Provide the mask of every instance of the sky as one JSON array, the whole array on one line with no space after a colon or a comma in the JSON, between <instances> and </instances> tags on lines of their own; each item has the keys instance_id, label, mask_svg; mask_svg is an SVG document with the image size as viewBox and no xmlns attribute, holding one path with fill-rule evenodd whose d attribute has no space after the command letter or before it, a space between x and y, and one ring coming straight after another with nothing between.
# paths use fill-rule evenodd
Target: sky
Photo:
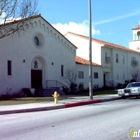
<instances>
[{"instance_id":1,"label":"sky","mask_svg":"<svg viewBox=\"0 0 140 140\"><path fill-rule=\"evenodd\" d=\"M136 27L139 23L140 19L140 0L91 0L92 20L92 37L101 40L120 45L127 47L129 47L129 41L132 41L132 29ZM87 36L89 36L89 9L88 0L38 0L38 8L39 12L41 15L43 17L52 25L59 31L63 34L66 34L68 31Z\"/></svg>"}]
</instances>

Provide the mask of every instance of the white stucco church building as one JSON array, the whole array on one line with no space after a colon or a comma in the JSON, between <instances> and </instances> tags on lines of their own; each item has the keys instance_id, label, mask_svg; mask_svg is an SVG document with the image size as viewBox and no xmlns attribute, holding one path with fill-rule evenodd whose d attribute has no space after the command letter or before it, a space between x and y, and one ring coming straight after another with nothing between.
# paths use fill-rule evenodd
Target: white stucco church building
<instances>
[{"instance_id":1,"label":"white stucco church building","mask_svg":"<svg viewBox=\"0 0 140 140\"><path fill-rule=\"evenodd\" d=\"M0 40L0 45L1 49L0 54L0 62L1 66L0 71L0 94L4 93L11 89L10 93L19 92L23 88L46 88L46 80L57 80L62 83L64 83L64 70L71 67L75 67L75 63L76 47L67 39L50 25L44 18L39 15L33 16L27 24L27 30L13 35L5 37ZM13 26L14 22L13 23L7 26Z\"/></svg>"},{"instance_id":2,"label":"white stucco church building","mask_svg":"<svg viewBox=\"0 0 140 140\"><path fill-rule=\"evenodd\" d=\"M88 37L69 32L64 36L58 31L40 15L36 15L31 17L29 22L27 22L25 31L21 31L9 36L0 39L0 94L11 93L11 94L20 92L22 88L40 88L44 89L54 87L69 86L66 79L65 75L66 69L74 69L77 76L76 81L77 85L81 83L83 84L85 88L88 88L89 75L88 73L89 69L88 56L88 44L89 39ZM139 43L139 34L140 28L136 27L133 31L134 36L132 41L130 43L130 49L125 47L103 41L95 39L92 39L93 49L92 47L93 59L93 87L96 83L100 87L106 86L106 85L122 83L127 80L132 78L131 73L131 68L140 68L139 64L140 56L140 52L138 51ZM14 21L14 22L8 23L4 26L13 26L18 23ZM0 31L0 35L4 34L5 30ZM135 50L133 50L133 46L137 46Z\"/></svg>"},{"instance_id":3,"label":"white stucco church building","mask_svg":"<svg viewBox=\"0 0 140 140\"><path fill-rule=\"evenodd\" d=\"M9 36L5 37L0 40L0 62L1 66L0 71L0 94L11 93L15 93L20 92L22 88L42 88L60 86L64 85L69 86L66 81L65 74L65 70L73 68L78 75L79 72L79 76L77 78L77 83L83 82L86 87L88 87L88 74L88 67L87 60L83 59L76 59L76 51L77 47L72 43L43 18L40 14L35 16L31 17L29 22L27 22L25 31L21 31ZM17 22L11 22L4 26L13 26ZM102 67L98 65L97 69L97 73L99 68L102 73ZM102 86L102 78L101 80L96 82ZM0 34L2 35L5 32L1 30ZM83 72L84 68L87 72L84 74ZM96 63L92 65L95 66L96 68Z\"/></svg>"}]
</instances>

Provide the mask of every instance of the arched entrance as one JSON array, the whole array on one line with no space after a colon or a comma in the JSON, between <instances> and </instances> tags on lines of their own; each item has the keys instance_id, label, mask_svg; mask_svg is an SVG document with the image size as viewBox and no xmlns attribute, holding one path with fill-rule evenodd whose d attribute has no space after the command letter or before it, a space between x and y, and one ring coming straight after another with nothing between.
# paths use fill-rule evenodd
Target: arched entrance
<instances>
[{"instance_id":1,"label":"arched entrance","mask_svg":"<svg viewBox=\"0 0 140 140\"><path fill-rule=\"evenodd\" d=\"M37 57L33 59L31 65L31 87L34 88L43 88L43 80L44 82L43 77L44 65L43 60L39 57Z\"/></svg>"},{"instance_id":2,"label":"arched entrance","mask_svg":"<svg viewBox=\"0 0 140 140\"><path fill-rule=\"evenodd\" d=\"M137 32L138 40L140 40L140 31Z\"/></svg>"}]
</instances>

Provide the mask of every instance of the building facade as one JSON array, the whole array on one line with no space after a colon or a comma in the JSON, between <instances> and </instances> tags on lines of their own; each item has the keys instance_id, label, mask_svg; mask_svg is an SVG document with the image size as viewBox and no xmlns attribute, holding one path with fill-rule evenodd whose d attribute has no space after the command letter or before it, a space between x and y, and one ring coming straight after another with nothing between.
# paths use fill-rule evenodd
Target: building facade
<instances>
[{"instance_id":1,"label":"building facade","mask_svg":"<svg viewBox=\"0 0 140 140\"><path fill-rule=\"evenodd\" d=\"M25 31L16 32L15 34L5 37L0 40L0 45L1 49L0 54L0 62L1 66L0 71L0 94L11 93L16 93L20 92L22 88L40 88L44 89L48 87L55 87L57 83L62 86L69 86L66 79L65 74L68 69L74 69L77 76L76 81L77 85L82 83L86 89L89 85L89 61L88 63L89 55L89 38L75 33L69 32L64 36L58 31L40 15L37 15L30 18L29 22L25 23L26 29ZM92 38L92 59L93 63L92 67L93 71L92 70L93 88L98 85L99 87L108 86L115 86L120 83L124 84L123 83L127 80L135 79L140 81L138 74L140 67L140 52L139 48L140 40L140 25L133 29L133 39L130 43L130 47L128 48L115 44ZM18 22L13 22L9 23L5 26L13 26ZM2 30L4 31L0 31L0 35L3 35L6 30Z\"/></svg>"},{"instance_id":2,"label":"building facade","mask_svg":"<svg viewBox=\"0 0 140 140\"><path fill-rule=\"evenodd\" d=\"M89 86L89 61L85 59L78 56L76 56L76 66L77 80L76 82L79 86L79 84L83 84L83 85L86 90ZM92 63L92 74L93 88L97 87L102 88L103 86L103 70L102 66L96 63Z\"/></svg>"},{"instance_id":3,"label":"building facade","mask_svg":"<svg viewBox=\"0 0 140 140\"><path fill-rule=\"evenodd\" d=\"M124 84L126 80L129 80L134 79L134 75L135 76L137 71L140 70L139 59L140 61L140 53L136 50L132 49L135 44L131 45L131 48L126 48L126 47L111 43L96 39L92 38L92 61L102 66L103 82L103 86L117 86L119 83ZM77 34L70 32L68 32L65 36L74 44L77 46L77 55L83 58L88 60L89 54L89 39L88 37ZM139 45L138 41L137 42Z\"/></svg>"},{"instance_id":4,"label":"building facade","mask_svg":"<svg viewBox=\"0 0 140 140\"><path fill-rule=\"evenodd\" d=\"M76 50L76 46L74 45L45 20L44 18L39 15L32 17L26 26L28 30L24 31L18 32L13 35L8 36L1 39L0 42L1 51L0 52L0 62L1 66L0 71L0 94L10 93L14 93L19 92L23 88L46 88L46 86L55 86L56 81L60 83L67 84L65 81L64 72L67 68L76 67L75 62ZM14 26L14 22L7 26ZM1 34L5 32L1 30Z\"/></svg>"}]
</instances>

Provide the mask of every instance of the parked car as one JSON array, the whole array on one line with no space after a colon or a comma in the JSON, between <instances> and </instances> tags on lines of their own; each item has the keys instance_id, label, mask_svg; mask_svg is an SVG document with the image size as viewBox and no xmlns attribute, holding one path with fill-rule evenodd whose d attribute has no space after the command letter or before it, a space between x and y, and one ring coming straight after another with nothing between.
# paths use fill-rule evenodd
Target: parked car
<instances>
[{"instance_id":1,"label":"parked car","mask_svg":"<svg viewBox=\"0 0 140 140\"><path fill-rule=\"evenodd\" d=\"M118 95L122 97L123 98L125 98L131 96L136 96L136 97L140 96L140 82L131 82L133 83L129 83L126 87L127 88L121 89L118 90Z\"/></svg>"}]
</instances>

